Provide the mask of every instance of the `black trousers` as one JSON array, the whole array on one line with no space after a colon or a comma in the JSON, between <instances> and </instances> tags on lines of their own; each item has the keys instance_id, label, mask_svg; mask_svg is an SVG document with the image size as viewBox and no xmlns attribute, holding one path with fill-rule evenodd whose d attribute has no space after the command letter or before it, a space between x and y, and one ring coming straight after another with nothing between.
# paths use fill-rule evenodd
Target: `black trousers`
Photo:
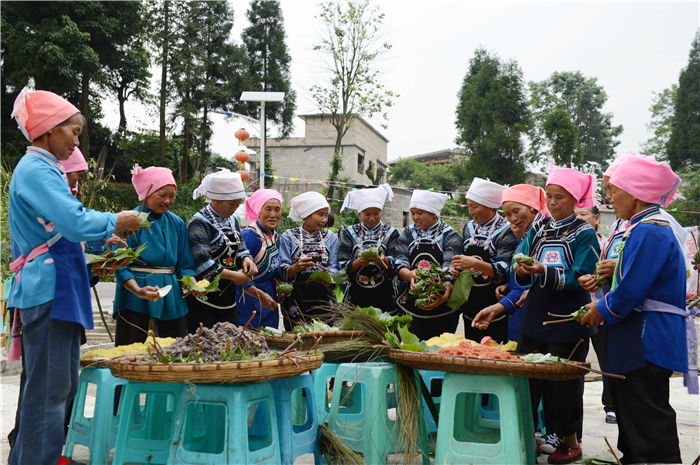
<instances>
[{"instance_id":1,"label":"black trousers","mask_svg":"<svg viewBox=\"0 0 700 465\"><path fill-rule=\"evenodd\" d=\"M669 382L672 371L647 362L646 366L625 374L625 380L610 378L610 387L617 418L619 434L617 447L624 454L620 463L682 463L680 452L676 421L676 414L669 402L670 389Z\"/></svg>"},{"instance_id":2,"label":"black trousers","mask_svg":"<svg viewBox=\"0 0 700 465\"><path fill-rule=\"evenodd\" d=\"M545 416L546 429L548 434L555 433L561 438L574 434L580 435L582 430L583 414L583 400L584 380L582 376L579 380L555 381L535 379L529 379L530 392L535 430L538 424L537 411L541 399L542 399ZM536 352L567 358L579 341L574 341L559 343L551 343L541 342L521 334L518 344L518 351L524 354ZM589 340L585 339L579 346L571 357L571 361L585 361L589 348Z\"/></svg>"},{"instance_id":3,"label":"black trousers","mask_svg":"<svg viewBox=\"0 0 700 465\"><path fill-rule=\"evenodd\" d=\"M183 337L187 335L187 316L171 320L163 320L152 318L146 314L124 309L119 311L116 316L117 322L116 327L115 346L123 345L127 345L138 342L145 342L148 335L149 321L153 319L154 331L157 337Z\"/></svg>"},{"instance_id":4,"label":"black trousers","mask_svg":"<svg viewBox=\"0 0 700 465\"><path fill-rule=\"evenodd\" d=\"M591 341L597 357L601 371L606 371L606 345L607 331L599 328L597 333L591 338ZM615 411L610 392L609 381L609 377L603 375L603 389L601 399L604 409L606 413Z\"/></svg>"},{"instance_id":5,"label":"black trousers","mask_svg":"<svg viewBox=\"0 0 700 465\"><path fill-rule=\"evenodd\" d=\"M457 311L450 314L434 318L418 318L414 316L409 328L409 330L421 340L427 340L433 337L439 336L444 332L455 333L457 329L461 313Z\"/></svg>"}]
</instances>

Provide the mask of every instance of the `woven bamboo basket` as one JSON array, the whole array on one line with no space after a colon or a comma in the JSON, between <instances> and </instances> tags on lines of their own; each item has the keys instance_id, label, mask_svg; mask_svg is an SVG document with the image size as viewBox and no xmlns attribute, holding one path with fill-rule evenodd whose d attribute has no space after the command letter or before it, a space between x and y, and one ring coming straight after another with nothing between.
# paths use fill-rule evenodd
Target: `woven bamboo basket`
<instances>
[{"instance_id":1,"label":"woven bamboo basket","mask_svg":"<svg viewBox=\"0 0 700 465\"><path fill-rule=\"evenodd\" d=\"M324 354L315 354L305 355L299 352L293 352L289 354L298 365L288 358L280 358L264 360L253 360L232 362L159 364L144 360L144 356L122 356L111 359L109 363L110 370L114 376L130 380L152 382L169 382L184 383L188 381L194 383L216 383L259 382L296 376L319 368L323 362Z\"/></svg>"},{"instance_id":2,"label":"woven bamboo basket","mask_svg":"<svg viewBox=\"0 0 700 465\"><path fill-rule=\"evenodd\" d=\"M294 343L295 337L290 333L286 333L281 336L273 336L265 335L265 340L269 348L279 348L283 349L288 347L293 341Z\"/></svg>"},{"instance_id":3,"label":"woven bamboo basket","mask_svg":"<svg viewBox=\"0 0 700 465\"><path fill-rule=\"evenodd\" d=\"M90 368L107 367L109 363L110 359L104 358L104 359L82 360L80 360L80 367L83 368Z\"/></svg>"},{"instance_id":4,"label":"woven bamboo basket","mask_svg":"<svg viewBox=\"0 0 700 465\"><path fill-rule=\"evenodd\" d=\"M331 331L315 332L299 333L301 340L302 348L306 348L311 347L321 338L317 345L325 345L340 342L348 341L362 337L366 333L363 331L347 331L341 330L339 331ZM296 333L292 336L296 337Z\"/></svg>"},{"instance_id":5,"label":"woven bamboo basket","mask_svg":"<svg viewBox=\"0 0 700 465\"><path fill-rule=\"evenodd\" d=\"M389 355L395 362L409 367L426 370L461 373L495 375L502 376L515 376L551 380L571 380L584 376L588 371L581 367L590 368L590 364L578 362L569 362L577 366L549 363L539 363L509 360L502 360L470 356L448 355L433 353L423 353L393 349L389 349Z\"/></svg>"}]
</instances>

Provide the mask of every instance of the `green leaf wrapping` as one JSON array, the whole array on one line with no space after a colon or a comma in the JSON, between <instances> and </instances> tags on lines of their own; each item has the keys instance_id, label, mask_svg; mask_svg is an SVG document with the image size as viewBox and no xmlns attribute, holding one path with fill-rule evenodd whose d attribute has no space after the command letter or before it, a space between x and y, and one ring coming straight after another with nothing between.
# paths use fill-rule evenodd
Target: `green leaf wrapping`
<instances>
[{"instance_id":1,"label":"green leaf wrapping","mask_svg":"<svg viewBox=\"0 0 700 465\"><path fill-rule=\"evenodd\" d=\"M182 283L181 286L184 291L188 291L192 290L202 292L216 292L220 291L219 284L221 278L221 274L219 274L210 283L207 288L202 288L191 284L191 279L192 277L188 275L184 275L180 282Z\"/></svg>"},{"instance_id":2,"label":"green leaf wrapping","mask_svg":"<svg viewBox=\"0 0 700 465\"><path fill-rule=\"evenodd\" d=\"M312 324L294 326L293 332L297 333L320 332L333 331L337 331L340 329L337 327L333 327L314 318L311 323Z\"/></svg>"},{"instance_id":3,"label":"green leaf wrapping","mask_svg":"<svg viewBox=\"0 0 700 465\"><path fill-rule=\"evenodd\" d=\"M278 288L279 292L283 294L291 294L293 290L293 285L288 283L279 283Z\"/></svg>"},{"instance_id":4,"label":"green leaf wrapping","mask_svg":"<svg viewBox=\"0 0 700 465\"><path fill-rule=\"evenodd\" d=\"M573 319L577 321L581 321L581 320L585 314L589 311L589 307L585 305L584 306L574 312L570 314Z\"/></svg>"},{"instance_id":5,"label":"green leaf wrapping","mask_svg":"<svg viewBox=\"0 0 700 465\"><path fill-rule=\"evenodd\" d=\"M460 307L467 302L472 288L475 285L474 274L471 270L463 270L458 276L454 283L453 288L448 303L449 307L454 310Z\"/></svg>"},{"instance_id":6,"label":"green leaf wrapping","mask_svg":"<svg viewBox=\"0 0 700 465\"><path fill-rule=\"evenodd\" d=\"M153 223L154 222L148 221L148 217L149 213L147 212L140 212L139 215L140 219L140 223L139 227L142 228L149 228ZM122 232L126 231L126 228L122 227L116 229L116 232Z\"/></svg>"},{"instance_id":7,"label":"green leaf wrapping","mask_svg":"<svg viewBox=\"0 0 700 465\"><path fill-rule=\"evenodd\" d=\"M534 258L528 256L522 253L518 253L514 255L513 260L517 263L528 265L533 265L534 263Z\"/></svg>"},{"instance_id":8,"label":"green leaf wrapping","mask_svg":"<svg viewBox=\"0 0 700 465\"><path fill-rule=\"evenodd\" d=\"M359 253L359 258L370 260L371 259L380 257L381 253L380 248L378 247L374 247L364 250Z\"/></svg>"},{"instance_id":9,"label":"green leaf wrapping","mask_svg":"<svg viewBox=\"0 0 700 465\"><path fill-rule=\"evenodd\" d=\"M108 252L103 255L84 254L87 264L107 263L116 262L126 259L134 260L134 259L138 258L145 248L147 243L145 243L136 249L126 248L119 248L111 252Z\"/></svg>"}]
</instances>

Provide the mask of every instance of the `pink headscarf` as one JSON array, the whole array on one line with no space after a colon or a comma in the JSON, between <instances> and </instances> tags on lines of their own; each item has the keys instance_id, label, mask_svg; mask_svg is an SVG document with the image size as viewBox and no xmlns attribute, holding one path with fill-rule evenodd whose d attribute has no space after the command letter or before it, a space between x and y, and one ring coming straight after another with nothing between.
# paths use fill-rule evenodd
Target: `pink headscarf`
<instances>
[{"instance_id":1,"label":"pink headscarf","mask_svg":"<svg viewBox=\"0 0 700 465\"><path fill-rule=\"evenodd\" d=\"M604 173L604 177L612 177L619 167L627 158L631 157L635 157L642 158L637 154L633 152L626 152L626 153L619 155L610 165Z\"/></svg>"},{"instance_id":2,"label":"pink headscarf","mask_svg":"<svg viewBox=\"0 0 700 465\"><path fill-rule=\"evenodd\" d=\"M15 100L11 118L15 118L21 131L28 140L32 141L38 138L54 127L80 112L76 107L66 100L54 93L46 91L30 91L25 86Z\"/></svg>"},{"instance_id":3,"label":"pink headscarf","mask_svg":"<svg viewBox=\"0 0 700 465\"><path fill-rule=\"evenodd\" d=\"M619 167L610 180L611 184L627 192L634 197L645 202L667 206L673 201L681 180L669 166L661 164L653 160L637 157L628 157Z\"/></svg>"},{"instance_id":4,"label":"pink headscarf","mask_svg":"<svg viewBox=\"0 0 700 465\"><path fill-rule=\"evenodd\" d=\"M516 202L530 207L535 209L540 213L547 214L546 197L544 190L542 188L524 184L520 184L507 188L502 194L502 203L509 201Z\"/></svg>"},{"instance_id":5,"label":"pink headscarf","mask_svg":"<svg viewBox=\"0 0 700 465\"><path fill-rule=\"evenodd\" d=\"M246 211L245 218L248 221L253 222L257 220L260 211L267 201L274 199L279 201L281 205L283 201L281 194L277 190L271 189L257 189L245 202Z\"/></svg>"},{"instance_id":6,"label":"pink headscarf","mask_svg":"<svg viewBox=\"0 0 700 465\"><path fill-rule=\"evenodd\" d=\"M84 157L78 147L75 147L70 157L66 160L60 160L60 162L63 166L66 173L77 172L85 173L89 169Z\"/></svg>"},{"instance_id":7,"label":"pink headscarf","mask_svg":"<svg viewBox=\"0 0 700 465\"><path fill-rule=\"evenodd\" d=\"M132 182L139 197L139 200L143 200L147 195L149 196L161 188L167 185L174 185L177 190L177 185L170 169L161 167L149 167L143 170L137 163L132 170Z\"/></svg>"},{"instance_id":8,"label":"pink headscarf","mask_svg":"<svg viewBox=\"0 0 700 465\"><path fill-rule=\"evenodd\" d=\"M575 207L579 208L595 206L596 192L596 177L589 174L585 174L573 169L552 166L547 179L546 186L553 184L560 186L572 195L576 201Z\"/></svg>"}]
</instances>

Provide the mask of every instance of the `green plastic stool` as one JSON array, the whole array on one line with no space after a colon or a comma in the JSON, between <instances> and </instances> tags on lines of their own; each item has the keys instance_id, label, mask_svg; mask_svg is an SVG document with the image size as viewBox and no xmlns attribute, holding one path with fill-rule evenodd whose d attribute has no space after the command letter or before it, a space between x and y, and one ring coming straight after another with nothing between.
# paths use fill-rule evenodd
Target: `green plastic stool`
<instances>
[{"instance_id":1,"label":"green plastic stool","mask_svg":"<svg viewBox=\"0 0 700 465\"><path fill-rule=\"evenodd\" d=\"M170 463L168 459L173 444L177 403L187 386L175 383L149 383L130 381L123 389L118 409L119 423L114 459L111 465L122 465L130 462L166 465Z\"/></svg>"},{"instance_id":2,"label":"green plastic stool","mask_svg":"<svg viewBox=\"0 0 700 465\"><path fill-rule=\"evenodd\" d=\"M168 464L217 465L240 464L283 464L281 457L274 394L269 382L257 383L209 384L197 384L194 389L186 386L179 400L174 434Z\"/></svg>"},{"instance_id":3,"label":"green plastic stool","mask_svg":"<svg viewBox=\"0 0 700 465\"><path fill-rule=\"evenodd\" d=\"M435 464L455 464L460 463L497 464L511 463L528 464L536 463L535 441L529 393L529 386L527 378L519 377L450 373L446 373L443 385L436 449ZM497 396L500 415L497 428L481 425L481 394L489 394Z\"/></svg>"},{"instance_id":4,"label":"green plastic stool","mask_svg":"<svg viewBox=\"0 0 700 465\"><path fill-rule=\"evenodd\" d=\"M401 449L398 445L399 422L389 419L388 409L393 407L392 390L398 383L396 365L389 363L351 363L339 365L335 376L335 386L343 385L343 389L334 389L330 411L328 426L354 450L363 453L365 462L369 464L385 464L387 455ZM427 451L426 429L420 420L420 442ZM349 404L348 399L353 400Z\"/></svg>"}]
</instances>

